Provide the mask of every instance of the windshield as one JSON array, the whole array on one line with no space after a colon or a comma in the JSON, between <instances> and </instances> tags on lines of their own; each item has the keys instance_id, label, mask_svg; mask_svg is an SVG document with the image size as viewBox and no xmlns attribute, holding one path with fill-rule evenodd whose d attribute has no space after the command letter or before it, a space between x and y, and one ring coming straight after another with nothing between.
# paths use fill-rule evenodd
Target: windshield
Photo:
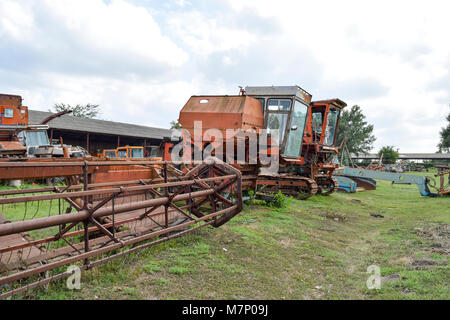
<instances>
[{"instance_id":1,"label":"windshield","mask_svg":"<svg viewBox=\"0 0 450 320\"><path fill-rule=\"evenodd\" d=\"M159 152L159 150L156 146L155 148L152 148L151 151L151 157L157 157Z\"/></svg>"},{"instance_id":2,"label":"windshield","mask_svg":"<svg viewBox=\"0 0 450 320\"><path fill-rule=\"evenodd\" d=\"M270 99L268 103L268 111L267 126L268 132L274 134L273 130L278 130L279 140L278 142L280 147L281 146L284 136L287 122L291 106L291 100L287 99Z\"/></svg>"},{"instance_id":3,"label":"windshield","mask_svg":"<svg viewBox=\"0 0 450 320\"><path fill-rule=\"evenodd\" d=\"M48 145L50 144L49 141L46 131L27 131L26 134L26 143L27 147L35 147L39 146Z\"/></svg>"},{"instance_id":4,"label":"windshield","mask_svg":"<svg viewBox=\"0 0 450 320\"><path fill-rule=\"evenodd\" d=\"M143 149L132 149L131 152L131 158L143 158Z\"/></svg>"},{"instance_id":5,"label":"windshield","mask_svg":"<svg viewBox=\"0 0 450 320\"><path fill-rule=\"evenodd\" d=\"M323 113L320 111L315 111L312 115L312 121L313 139L319 141L320 141L322 129L323 117Z\"/></svg>"},{"instance_id":6,"label":"windshield","mask_svg":"<svg viewBox=\"0 0 450 320\"><path fill-rule=\"evenodd\" d=\"M105 151L105 155L106 157L115 158L116 156L116 152L113 150L109 151Z\"/></svg>"},{"instance_id":7,"label":"windshield","mask_svg":"<svg viewBox=\"0 0 450 320\"><path fill-rule=\"evenodd\" d=\"M125 150L118 150L118 158L127 158L127 151Z\"/></svg>"},{"instance_id":8,"label":"windshield","mask_svg":"<svg viewBox=\"0 0 450 320\"><path fill-rule=\"evenodd\" d=\"M308 107L302 103L296 100L294 104L294 107L291 119L290 129L287 143L286 148L285 155L289 156L298 157L300 154L303 138L304 131L307 115Z\"/></svg>"},{"instance_id":9,"label":"windshield","mask_svg":"<svg viewBox=\"0 0 450 320\"><path fill-rule=\"evenodd\" d=\"M339 110L335 108L330 108L330 110L327 117L327 122L324 141L324 145L328 146L332 146L334 143L334 141L336 130L337 121L339 117Z\"/></svg>"}]
</instances>

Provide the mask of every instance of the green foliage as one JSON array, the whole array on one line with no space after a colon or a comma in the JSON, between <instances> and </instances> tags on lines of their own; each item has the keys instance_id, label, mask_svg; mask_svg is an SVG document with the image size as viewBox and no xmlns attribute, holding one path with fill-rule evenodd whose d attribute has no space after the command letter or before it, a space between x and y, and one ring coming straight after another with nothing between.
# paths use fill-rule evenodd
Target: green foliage
<instances>
[{"instance_id":1,"label":"green foliage","mask_svg":"<svg viewBox=\"0 0 450 320\"><path fill-rule=\"evenodd\" d=\"M182 125L177 121L171 121L170 124L171 125L170 129L181 129L182 127Z\"/></svg>"},{"instance_id":2,"label":"green foliage","mask_svg":"<svg viewBox=\"0 0 450 320\"><path fill-rule=\"evenodd\" d=\"M446 128L442 128L440 132L441 140L439 144L438 143L439 152L450 152L450 112L449 115L448 114L447 119L448 123Z\"/></svg>"},{"instance_id":3,"label":"green foliage","mask_svg":"<svg viewBox=\"0 0 450 320\"><path fill-rule=\"evenodd\" d=\"M399 156L398 149L396 150L395 151L394 146L383 146L378 153L378 157L381 157L381 154L383 157L382 162L385 164L395 164Z\"/></svg>"},{"instance_id":4,"label":"green foliage","mask_svg":"<svg viewBox=\"0 0 450 320\"><path fill-rule=\"evenodd\" d=\"M144 271L145 271L149 274L153 274L153 273L161 271L163 269L160 266L154 263L150 263L148 264L143 266Z\"/></svg>"},{"instance_id":5,"label":"green foliage","mask_svg":"<svg viewBox=\"0 0 450 320\"><path fill-rule=\"evenodd\" d=\"M76 117L85 118L98 118L98 117L100 113L100 106L98 105L87 103L89 104L83 105L78 104L74 107L63 103L59 103L54 105L54 111L58 113L63 111L70 110L72 111L72 115Z\"/></svg>"},{"instance_id":6,"label":"green foliage","mask_svg":"<svg viewBox=\"0 0 450 320\"><path fill-rule=\"evenodd\" d=\"M337 142L337 146L341 145L345 136L345 142L350 153L358 154L367 153L373 148L373 142L377 139L373 134L373 125L368 124L365 120L366 118L362 112L361 108L357 105L355 105L349 110L343 110L339 124Z\"/></svg>"},{"instance_id":7,"label":"green foliage","mask_svg":"<svg viewBox=\"0 0 450 320\"><path fill-rule=\"evenodd\" d=\"M169 269L169 273L171 274L182 275L189 272L189 269L185 267L179 266L174 266Z\"/></svg>"},{"instance_id":8,"label":"green foliage","mask_svg":"<svg viewBox=\"0 0 450 320\"><path fill-rule=\"evenodd\" d=\"M278 191L278 193L274 195L274 197L272 201L271 200L269 206L276 208L284 208L288 206L290 202L290 197L289 197L285 195L280 191Z\"/></svg>"}]
</instances>

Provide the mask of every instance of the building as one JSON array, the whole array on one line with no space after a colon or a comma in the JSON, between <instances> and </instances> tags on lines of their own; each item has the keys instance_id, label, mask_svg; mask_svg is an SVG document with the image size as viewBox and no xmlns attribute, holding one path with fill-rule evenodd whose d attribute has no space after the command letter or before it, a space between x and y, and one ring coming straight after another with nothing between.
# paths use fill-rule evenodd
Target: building
<instances>
[{"instance_id":1,"label":"building","mask_svg":"<svg viewBox=\"0 0 450 320\"><path fill-rule=\"evenodd\" d=\"M145 157L148 155L151 146L159 146L164 137L170 137L171 131L168 129L157 128L95 119L86 119L69 115L64 115L48 122L49 127L48 132L49 139L57 139L62 138L64 143L69 145L80 146L88 150L90 154L94 155L101 152L105 149L111 149L126 145L135 146L143 146L146 151ZM29 110L29 124L39 124L46 118L54 114L53 113L33 110Z\"/></svg>"}]
</instances>

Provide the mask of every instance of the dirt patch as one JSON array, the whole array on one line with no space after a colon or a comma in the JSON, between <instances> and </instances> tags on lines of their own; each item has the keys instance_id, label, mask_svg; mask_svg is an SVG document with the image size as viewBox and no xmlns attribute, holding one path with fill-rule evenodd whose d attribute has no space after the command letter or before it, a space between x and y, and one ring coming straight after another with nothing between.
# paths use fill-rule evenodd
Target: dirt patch
<instances>
[{"instance_id":1,"label":"dirt patch","mask_svg":"<svg viewBox=\"0 0 450 320\"><path fill-rule=\"evenodd\" d=\"M403 293L408 294L414 294L415 292L406 287L402 286L395 286L395 288L402 291Z\"/></svg>"},{"instance_id":2,"label":"dirt patch","mask_svg":"<svg viewBox=\"0 0 450 320\"><path fill-rule=\"evenodd\" d=\"M402 265L411 265L414 260L413 258L408 256L403 256L405 257L401 257L396 260L396 262Z\"/></svg>"},{"instance_id":3,"label":"dirt patch","mask_svg":"<svg viewBox=\"0 0 450 320\"><path fill-rule=\"evenodd\" d=\"M318 215L320 215L327 218L328 219L338 222L345 222L349 221L348 217L342 214L335 212L322 212Z\"/></svg>"},{"instance_id":4,"label":"dirt patch","mask_svg":"<svg viewBox=\"0 0 450 320\"><path fill-rule=\"evenodd\" d=\"M415 228L416 234L421 237L426 239L430 244L430 248L433 252L441 254L450 255L450 225L440 224L433 226L429 227Z\"/></svg>"},{"instance_id":5,"label":"dirt patch","mask_svg":"<svg viewBox=\"0 0 450 320\"><path fill-rule=\"evenodd\" d=\"M279 240L278 243L282 246L286 248L291 247L296 247L296 241L295 241L291 239L281 239L283 240Z\"/></svg>"},{"instance_id":6,"label":"dirt patch","mask_svg":"<svg viewBox=\"0 0 450 320\"><path fill-rule=\"evenodd\" d=\"M393 282L397 281L401 279L400 275L396 274L392 274L385 277L382 277L381 279L381 283L386 283Z\"/></svg>"},{"instance_id":7,"label":"dirt patch","mask_svg":"<svg viewBox=\"0 0 450 320\"><path fill-rule=\"evenodd\" d=\"M418 260L414 260L412 263L413 266L428 266L435 265L438 263L432 260L426 259L416 259Z\"/></svg>"}]
</instances>

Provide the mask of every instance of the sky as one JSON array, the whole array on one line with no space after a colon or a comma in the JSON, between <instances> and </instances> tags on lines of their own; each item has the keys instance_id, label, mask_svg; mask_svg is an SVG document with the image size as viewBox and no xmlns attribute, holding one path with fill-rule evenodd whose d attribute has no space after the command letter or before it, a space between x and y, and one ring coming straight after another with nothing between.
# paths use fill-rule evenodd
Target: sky
<instances>
[{"instance_id":1,"label":"sky","mask_svg":"<svg viewBox=\"0 0 450 320\"><path fill-rule=\"evenodd\" d=\"M19 0L0 0L0 93L21 95L29 109L48 111L55 103L78 104L94 103L101 106L101 119L168 128L170 121L177 119L181 108L191 95L224 94L238 94L240 86L271 85L298 85L313 95L313 100L339 98L351 106L357 104L361 107L377 138L373 152L386 145L393 145L402 152L436 152L440 130L446 123L445 118L450 110L450 3L446 1L371 1L199 0Z\"/></svg>"}]
</instances>

